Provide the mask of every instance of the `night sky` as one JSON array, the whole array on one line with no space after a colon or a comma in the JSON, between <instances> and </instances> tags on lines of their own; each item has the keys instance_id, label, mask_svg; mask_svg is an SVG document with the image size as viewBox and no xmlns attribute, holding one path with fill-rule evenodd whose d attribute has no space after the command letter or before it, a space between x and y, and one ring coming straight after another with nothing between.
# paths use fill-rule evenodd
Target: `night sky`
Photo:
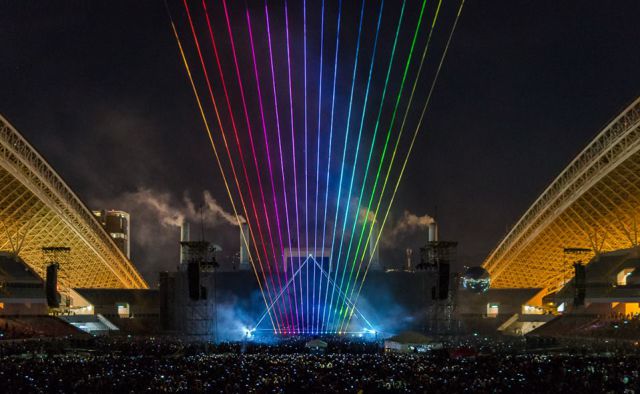
<instances>
[{"instance_id":1,"label":"night sky","mask_svg":"<svg viewBox=\"0 0 640 394\"><path fill-rule=\"evenodd\" d=\"M191 91L163 1L0 1L0 111L37 149L90 208L114 208L132 212L133 260L152 284L157 270L173 268L177 261L178 224L183 217L198 224L197 206L206 201L226 212L207 212L205 235L223 248L218 257L225 262L238 246L238 230L228 223L231 208ZM407 211L416 215L437 215L442 238L459 241L459 264L478 265L532 202L599 130L640 94L640 58L638 54L640 2L629 0L610 2L582 1L467 1L392 212L396 221ZM344 124L360 3L345 1L338 76L337 115ZM301 2L290 1L295 105L299 112L301 92ZM405 231L381 252L388 265L401 264L405 247L418 248L427 239L422 228ZM230 10L246 80L251 81L250 55L245 40L244 2L229 1ZM264 89L269 88L262 2L248 1L256 25L257 53L265 79ZM309 95L317 94L318 2L310 1L309 32L309 73L317 79ZM401 1L386 0L379 52L389 52ZM181 1L168 3L194 68L198 64ZM325 72L332 72L337 2L327 0ZM362 70L367 67L378 3L367 2L363 31ZM459 2L444 0L440 34L434 44L433 70ZM405 57L421 1L407 1L407 20L398 49ZM269 3L273 13L272 28L282 34L283 4L278 1ZM221 5L212 1L213 19L221 42L225 42ZM285 89L286 65L278 63L278 83ZM231 81L235 75L229 55L223 59ZM371 89L380 92L382 72L377 73ZM330 77L322 84L327 96L332 86ZM202 15L200 2L193 2L194 14ZM275 50L282 56L283 41L277 40ZM252 92L248 104L255 109L256 99ZM428 90L427 82L420 89L422 95ZM288 119L288 106L280 116ZM429 16L434 5L428 2Z\"/></svg>"}]
</instances>

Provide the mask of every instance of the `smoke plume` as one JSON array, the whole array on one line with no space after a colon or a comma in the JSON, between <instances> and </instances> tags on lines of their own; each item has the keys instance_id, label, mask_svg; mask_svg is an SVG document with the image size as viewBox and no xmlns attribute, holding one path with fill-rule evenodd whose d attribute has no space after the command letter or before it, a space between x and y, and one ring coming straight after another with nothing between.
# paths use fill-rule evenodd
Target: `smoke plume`
<instances>
[{"instance_id":1,"label":"smoke plume","mask_svg":"<svg viewBox=\"0 0 640 394\"><path fill-rule=\"evenodd\" d=\"M400 239L407 237L417 232L424 231L428 228L429 224L433 223L434 219L430 216L426 214L422 216L417 216L417 215L405 210L403 214L390 229L386 230L384 235L382 238L383 245L387 246L397 244Z\"/></svg>"},{"instance_id":2,"label":"smoke plume","mask_svg":"<svg viewBox=\"0 0 640 394\"><path fill-rule=\"evenodd\" d=\"M228 212L222 207L218 203L206 189L203 193L203 197L202 212L200 209L189 196L185 194L182 207L173 201L170 194L143 188L136 191L126 193L118 199L123 206L127 205L133 207L128 210L135 210L140 209L149 211L158 218L160 223L165 226L181 226L185 221L198 222L202 221L209 226L215 226L222 223L233 225L237 225L238 221L234 215ZM245 222L244 218L240 216L238 218L242 224Z\"/></svg>"},{"instance_id":3,"label":"smoke plume","mask_svg":"<svg viewBox=\"0 0 640 394\"><path fill-rule=\"evenodd\" d=\"M170 193L149 188L141 188L133 192L127 192L108 200L92 200L92 209L119 209L131 213L131 230L132 260L147 279L154 279L157 271L174 269L178 261L179 227L186 221L196 224L202 223L205 230L213 230L213 238L208 240L216 242L218 251L225 249L234 250L237 246L237 233L233 231L220 231L219 226L237 226L238 222L234 214L230 213L215 200L209 191L204 191L199 203L186 193L181 198L177 198ZM241 224L245 221L244 217L239 217ZM196 233L193 228L192 233L195 237Z\"/></svg>"}]
</instances>

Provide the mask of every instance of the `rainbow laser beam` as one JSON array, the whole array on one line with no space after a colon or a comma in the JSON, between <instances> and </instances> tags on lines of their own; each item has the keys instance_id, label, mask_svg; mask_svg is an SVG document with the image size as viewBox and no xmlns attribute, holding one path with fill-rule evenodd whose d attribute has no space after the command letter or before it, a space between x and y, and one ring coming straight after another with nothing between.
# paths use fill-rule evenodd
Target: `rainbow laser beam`
<instances>
[{"instance_id":1,"label":"rainbow laser beam","mask_svg":"<svg viewBox=\"0 0 640 394\"><path fill-rule=\"evenodd\" d=\"M440 0L436 9L427 40L422 55L417 73L412 88L410 96L404 114L402 124L395 143L391 160L387 166L387 170L380 195L367 236L363 238L361 233L361 240L366 239L361 256L355 255L355 262L359 261L357 270L355 270L356 274L351 292L352 295L360 275L360 271L362 266L374 227L375 221L378 214L381 201L384 194L389 176L393 167L394 160L403 134L406 119L412 104L418 82L420 78L431 39L440 9L441 1ZM397 102L394 110L394 115L387 134L387 140L381 161L378 170L379 175L383 165L384 154L393 128L393 122L395 119L395 111L397 108ZM375 184L371 195L370 204L375 195ZM366 232L366 227L363 227L363 233ZM370 212L369 206L367 212Z\"/></svg>"},{"instance_id":2,"label":"rainbow laser beam","mask_svg":"<svg viewBox=\"0 0 640 394\"><path fill-rule=\"evenodd\" d=\"M335 284L323 267L311 256L308 256L301 264L301 265L293 274L289 281L285 284L285 288L290 286L294 282L295 276L299 276L302 268L307 267L310 265L309 261L313 261L314 266L315 265L322 275L326 277L330 284ZM360 315L363 320L371 330L374 327L371 323L346 296L346 294L340 289L338 289L339 296L343 297L346 304ZM284 293L284 289L283 288L272 303L268 305L264 313L260 317L252 330L256 330L260 325L270 310L274 307L275 303Z\"/></svg>"},{"instance_id":3,"label":"rainbow laser beam","mask_svg":"<svg viewBox=\"0 0 640 394\"><path fill-rule=\"evenodd\" d=\"M290 49L289 28L288 1L285 0L285 25L286 37L287 59L288 82L290 113L291 137L292 157L294 184L294 195L296 218L296 228L298 251L298 257L300 254L300 245L299 247L300 232L298 198L297 171L296 158L293 107L292 79L291 76L291 60ZM298 313L298 301L294 285L294 296L296 303L296 315L298 327L295 332L299 333L301 324L300 323L300 316ZM298 275L299 281L300 299L301 307L302 309L302 286L301 277ZM292 271L294 269L292 257L291 262ZM304 314L303 308L301 314Z\"/></svg>"},{"instance_id":4,"label":"rainbow laser beam","mask_svg":"<svg viewBox=\"0 0 640 394\"><path fill-rule=\"evenodd\" d=\"M356 305L351 302L346 296L342 289L338 288L338 295L343 297L343 301L350 307L352 307L354 311L357 311L363 320L372 330L373 326L369 320L357 309ZM329 284L335 285L335 282L331 278L329 274L323 268L314 258L313 260L314 264L317 266L319 271L326 277Z\"/></svg>"},{"instance_id":5,"label":"rainbow laser beam","mask_svg":"<svg viewBox=\"0 0 640 394\"><path fill-rule=\"evenodd\" d=\"M221 162L219 153L216 145L214 141L210 127L202 105L200 97L194 82L188 62L184 53L183 47L170 12L167 6L167 11L169 15L173 34L177 42L182 62L186 70L192 91L194 94L200 115L204 125L220 172L222 176L226 191L232 206L233 211L239 226L243 223L238 213L237 208L230 188L228 180ZM268 303L249 247L249 243L243 233L242 237L249 252L251 264L259 286L265 304L268 308ZM273 316L269 313L271 323L274 330L276 330L276 325ZM218 110L216 105L215 111L219 124L221 124Z\"/></svg>"},{"instance_id":6,"label":"rainbow laser beam","mask_svg":"<svg viewBox=\"0 0 640 394\"><path fill-rule=\"evenodd\" d=\"M276 298L272 303L268 305L265 311L262 315L258 320L254 327L254 329L258 327L262 322L267 313L273 308L278 299L280 299L284 293L287 288L295 281L295 277L298 276L303 267L307 265L307 259L297 270L293 272L291 278L286 282L284 287L281 289Z\"/></svg>"},{"instance_id":7,"label":"rainbow laser beam","mask_svg":"<svg viewBox=\"0 0 640 394\"><path fill-rule=\"evenodd\" d=\"M364 126L364 122L367 110L367 107L377 49L378 40L384 7L384 0L382 0L380 5L372 53L369 68L363 104L363 109L361 115L357 140L350 179L349 187L347 197L351 197L353 188L357 161L359 154ZM349 207L349 202L347 201L343 218L341 234L341 238L337 260L338 264L339 264L344 242L343 238L346 230L346 226L348 219ZM343 283L346 265L344 266L341 278L341 287ZM391 57L392 60L395 52L395 44ZM401 17L398 22L399 26L402 21ZM390 61L389 68L390 69L393 60ZM343 166L345 160L343 157ZM335 319L335 310L333 316ZM397 43L396 39L393 44Z\"/></svg>"},{"instance_id":8,"label":"rainbow laser beam","mask_svg":"<svg viewBox=\"0 0 640 394\"><path fill-rule=\"evenodd\" d=\"M183 2L207 88L238 195L237 203L224 167L173 19L167 5L172 28L197 104L238 223L242 224L241 207L249 231L240 233L247 250L266 308L260 322L268 315L274 332L285 334L310 333L342 333L349 329L359 298L373 258L372 253L366 263L367 247L377 248L427 109L463 5L462 1L419 119L387 206L384 206L400 156L400 145L404 142L409 112L414 113L413 105L418 84L424 85L422 71L443 0L438 1L416 76L411 80L409 72L425 16L426 0L422 2L408 52L397 85L391 78L406 9L406 0L403 0L384 79L384 84L375 121L364 173L357 200L352 199L368 109L384 8L384 0L380 1L372 53L370 59L350 179L345 170L356 116L355 87L358 79L366 0L362 0L357 27L357 38L351 74L351 80L345 121L337 108L338 78L343 72L340 67L341 35L346 35L349 13L338 0L330 106L327 98L323 97L324 63L325 1L321 4L316 147L309 135L307 0L302 3L304 115L294 111L294 62L290 19L292 15L288 0L283 0L284 12L282 50L286 50L286 85L276 86L276 66L284 68L285 59L275 55L274 39L268 0L264 4L271 85L278 150L274 155L279 160L280 175L275 175L271 153L268 117L261 88L258 55L248 2L244 2L253 73L250 79L255 79L262 137L253 134L257 113L249 111L249 97L240 57L245 53L237 50L229 4L223 0L224 22L229 39L229 61L233 61L238 94L230 92L205 0L202 6L220 80L214 85L205 62L187 0ZM393 109L377 166L373 166L382 117L391 86L399 86L392 102ZM218 86L225 99L236 151L233 156L214 93ZM280 117L278 94L288 94L291 154ZM304 128L304 192L298 190L297 135ZM267 156L270 193L262 179L261 155ZM314 171L308 148L315 149L315 189L310 191L309 177ZM413 84L402 117L398 111L410 80ZM250 150L244 150L238 132L245 126ZM342 155L334 158L333 145L343 141ZM379 232L375 233L381 208L385 213ZM306 242L306 259L302 259L301 236ZM337 202L330 201L336 186ZM328 273L321 261L328 258ZM322 120L330 109L330 120ZM242 110L232 107L241 102ZM349 185L345 195L345 179ZM371 324L363 315L363 323ZM245 117L237 123L236 116ZM316 267L320 269L317 283ZM284 271L284 281L280 272L281 267ZM272 212L277 226L272 223ZM280 194L277 183L283 188ZM304 202L299 201L303 192Z\"/></svg>"},{"instance_id":9,"label":"rainbow laser beam","mask_svg":"<svg viewBox=\"0 0 640 394\"><path fill-rule=\"evenodd\" d=\"M423 123L424 117L428 108L440 73L461 15L464 6L465 0L461 0L461 2L455 19L440 60L426 100L421 112L419 120L412 137L411 142L406 155L399 175L396 181L390 201L385 213L381 228L382 229L386 223L400 184L402 180L405 170L416 140ZM371 262L371 258L367 265L363 279L360 284L354 303L356 304L363 286ZM378 246L381 236L381 231L376 238L375 247ZM349 314L349 320L353 315L353 310Z\"/></svg>"},{"instance_id":10,"label":"rainbow laser beam","mask_svg":"<svg viewBox=\"0 0 640 394\"><path fill-rule=\"evenodd\" d=\"M331 119L329 135L327 168L326 173L326 181L324 207L323 233L322 240L322 248L324 251L326 236L326 229L329 191L330 171L333 134L335 114L335 98L337 75L340 35L340 31L342 11L342 0L339 0L336 34L336 40L334 60L333 86L332 90L331 113ZM329 285L327 281L325 293L323 312L323 325L325 322ZM329 274L331 274L332 267L331 264L331 257L330 255L329 264Z\"/></svg>"},{"instance_id":11,"label":"rainbow laser beam","mask_svg":"<svg viewBox=\"0 0 640 394\"><path fill-rule=\"evenodd\" d=\"M218 72L223 90L228 111L231 122L234 139L239 156L242 169L249 194L249 198L254 216L256 219L256 225L265 259L268 260L266 266L270 269L268 262L269 255L267 251L260 223L260 219L257 208L255 204L255 200L249 177L244 153L240 139L237 125L226 82L226 80L219 54L218 47L214 36L211 22L207 10L205 0L202 4L205 15L210 39L216 62ZM250 225L249 229L256 245L257 243L255 233ZM273 291L275 292L275 283L271 274L271 278ZM280 315L280 320L283 320ZM229 152L230 161L231 156ZM186 6L186 0L184 2Z\"/></svg>"},{"instance_id":12,"label":"rainbow laser beam","mask_svg":"<svg viewBox=\"0 0 640 394\"><path fill-rule=\"evenodd\" d=\"M384 6L384 0L382 0L380 5L376 27L376 30L371 58L364 97L363 108L361 116L356 147L349 186L347 197L351 196L355 177L356 165L361 143L362 134L369 96L370 87L377 50L377 46ZM343 237L346 230L346 225L348 217L349 207L349 202L347 201L344 214L341 233ZM337 260L338 264L339 264L342 251L343 242L341 239ZM341 170L341 177L345 162L344 151L343 153L343 167ZM345 271L343 267L343 273L341 279L341 284L343 283ZM336 224L338 219L338 214L336 214ZM333 318L335 318L335 312L334 310ZM334 238L335 236L335 226L334 228Z\"/></svg>"},{"instance_id":13,"label":"rainbow laser beam","mask_svg":"<svg viewBox=\"0 0 640 394\"><path fill-rule=\"evenodd\" d=\"M363 184L358 199L358 204L355 212L355 216L352 228L351 229L345 262L343 269L346 270L353 243L354 236L358 222L358 218L360 210L360 206L362 199L370 166L377 134L379 129L380 121L386 96L391 73L396 51L400 31L402 24L405 9L406 1L404 1L400 13L399 21L396 30L391 55L387 69L386 76L375 125L371 144L365 168L365 172L363 178ZM341 283L341 288L345 276L345 272L343 272ZM352 264L349 280L351 280L351 276L353 272L353 266ZM341 243L341 248L344 241L344 237ZM354 160L354 168L356 163ZM340 313L345 309L343 308Z\"/></svg>"},{"instance_id":14,"label":"rainbow laser beam","mask_svg":"<svg viewBox=\"0 0 640 394\"><path fill-rule=\"evenodd\" d=\"M408 115L411 109L417 86L420 79L425 61L429 48L434 29L439 13L442 0L439 0L424 49L423 50L417 74L412 87L411 92L402 120L401 125L394 147L390 162L387 166L387 170L385 176L379 199L376 205L375 212L373 216L373 220L369 230L369 234L365 237L366 239L362 254L359 260L358 268L356 271L356 276L354 280L354 284L357 284L362 264L365 258L365 253L370 242L372 233L374 228L373 224L378 216L379 210L395 159L399 145L403 135ZM355 289L355 285L352 289L352 294ZM389 132L390 133L393 125L391 125Z\"/></svg>"},{"instance_id":15,"label":"rainbow laser beam","mask_svg":"<svg viewBox=\"0 0 640 394\"><path fill-rule=\"evenodd\" d=\"M314 252L313 256L317 259L318 222L318 208L319 190L320 168L320 150L321 130L322 94L323 64L324 34L325 1L322 0L321 15L320 53L319 68L318 104L317 138L316 167L315 207L314 214ZM320 305L316 304L315 295L316 274L314 269L313 286L313 302L314 306L317 310L317 318L315 318L316 314L314 312L314 333L318 333L321 327L320 322ZM318 289L318 304L320 301L322 286L322 278L320 275Z\"/></svg>"},{"instance_id":16,"label":"rainbow laser beam","mask_svg":"<svg viewBox=\"0 0 640 394\"><path fill-rule=\"evenodd\" d=\"M271 30L269 12L267 0L265 0L265 15L267 31L270 67L272 83L276 121L276 125L278 140L278 145L280 157L280 163L283 197L285 204L285 213L286 219L288 240L291 240L291 234L290 219L286 186L286 179L284 165L284 158L282 144L280 121L278 106L275 72L273 58L273 51ZM293 256L291 245L291 242L288 242L289 250L289 255ZM285 267L285 282L288 282L288 274ZM290 310L292 314L291 302L291 298L288 291ZM286 267L286 262L283 254L282 261L284 266ZM290 330L294 328L291 325ZM291 319L293 322L293 315Z\"/></svg>"},{"instance_id":17,"label":"rainbow laser beam","mask_svg":"<svg viewBox=\"0 0 640 394\"><path fill-rule=\"evenodd\" d=\"M374 196L380 176L381 169L383 165L387 150L394 122L397 114L397 110L401 99L406 79L413 55L413 53L418 34L421 26L426 4L426 0L423 0L421 10L413 37L408 58L406 62L400 87L396 98L389 129L386 136L384 145L371 194L367 206L365 218L368 218ZM361 247L362 241L367 225L367 220L364 221L359 238L358 243L352 264L352 268L346 290L347 294L351 285L351 276L359 252Z\"/></svg>"},{"instance_id":18,"label":"rainbow laser beam","mask_svg":"<svg viewBox=\"0 0 640 394\"><path fill-rule=\"evenodd\" d=\"M245 214L247 218L249 217L247 211L246 206L235 168L229 151L225 133L220 120L218 109L213 93L210 80L204 62L198 38L196 33L194 27L189 8L185 0L184 2L185 8L189 23L203 71L209 92L216 114L225 146L227 148L227 152L236 184L243 208ZM259 251L254 241L254 245L256 248L256 253L265 281L265 285L271 298L271 292L269 289L269 284L265 275L262 262ZM250 221L248 221L251 237L255 240L252 227ZM274 285L272 280L272 282L272 288Z\"/></svg>"},{"instance_id":19,"label":"rainbow laser beam","mask_svg":"<svg viewBox=\"0 0 640 394\"><path fill-rule=\"evenodd\" d=\"M284 250L284 246L282 238L282 231L278 204L278 200L276 194L276 187L274 178L268 134L266 125L260 80L257 64L250 13L250 12L247 6L246 13L247 26L249 34L254 74L257 88L259 107L266 153L268 166L270 183L271 187L274 209L276 218L276 222L278 230L277 234L279 239L280 251ZM280 275L276 256L274 256L274 260L276 269L276 273L281 289L282 285L280 279Z\"/></svg>"},{"instance_id":20,"label":"rainbow laser beam","mask_svg":"<svg viewBox=\"0 0 640 394\"><path fill-rule=\"evenodd\" d=\"M308 130L307 79L307 13L306 0L303 0L303 29L304 41L303 45L304 67L303 76L304 74L304 162L305 184L305 234L306 256L309 256L309 246L308 203ZM309 319L310 315L309 304L309 274L308 267L307 265L306 274L306 286L305 290L306 300L306 308L307 312L306 319ZM309 321L305 321L305 330L308 330L309 325Z\"/></svg>"},{"instance_id":21,"label":"rainbow laser beam","mask_svg":"<svg viewBox=\"0 0 640 394\"><path fill-rule=\"evenodd\" d=\"M338 191L335 214L331 239L330 267L332 267L333 254L335 243L335 238L339 215L345 164L348 144L354 93L360 48L361 35L366 1L362 0L359 22L356 47L349 98L347 118L345 129L345 135L342 154L340 175L338 183ZM335 274L329 305L329 310L328 327L330 327L330 319L336 287L336 283L339 270L339 259L336 263Z\"/></svg>"},{"instance_id":22,"label":"rainbow laser beam","mask_svg":"<svg viewBox=\"0 0 640 394\"><path fill-rule=\"evenodd\" d=\"M237 80L239 88L242 106L247 127L247 133L249 137L251 152L256 172L258 182L262 205L265 215L265 221L267 225L267 229L274 261L277 261L271 226L271 222L269 219L264 189L260 172L254 140L252 127L246 102L244 85L243 84L238 62L234 38L229 17L226 0L222 0L226 23L230 41ZM258 225L258 230L263 247L266 255L268 255L261 228L260 223L250 187L249 188L250 194L254 211ZM271 264L266 264L272 281L273 283L273 277L271 269ZM248 171L245 171L245 178L248 186L250 183L248 175ZM276 263L276 277L280 283L278 268ZM241 160L244 167L244 159L241 153ZM283 284L279 283L281 289Z\"/></svg>"}]
</instances>

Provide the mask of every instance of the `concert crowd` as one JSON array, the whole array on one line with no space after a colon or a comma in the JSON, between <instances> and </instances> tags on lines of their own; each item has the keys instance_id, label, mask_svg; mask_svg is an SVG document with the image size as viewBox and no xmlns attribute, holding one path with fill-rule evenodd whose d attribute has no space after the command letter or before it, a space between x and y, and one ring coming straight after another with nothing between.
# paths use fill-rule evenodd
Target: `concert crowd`
<instances>
[{"instance_id":1,"label":"concert crowd","mask_svg":"<svg viewBox=\"0 0 640 394\"><path fill-rule=\"evenodd\" d=\"M602 349L597 352L591 351L592 346L566 348L558 351L556 347L524 350L523 344L479 339L459 340L446 346L471 348L476 350L461 357L453 357L453 353L443 349L422 353L386 354L379 342L329 341L326 354L309 354L302 340L291 340L272 345L261 345L241 343L214 345L203 343L184 343L171 339L97 338L89 341L57 340L17 341L0 343L0 382L13 393L32 392L52 393L59 392L197 392L230 393L330 393L427 392L431 393L470 392L488 393L525 391L529 393L566 392L638 392L640 388L640 354L632 349ZM534 345L556 345L542 342Z\"/></svg>"}]
</instances>

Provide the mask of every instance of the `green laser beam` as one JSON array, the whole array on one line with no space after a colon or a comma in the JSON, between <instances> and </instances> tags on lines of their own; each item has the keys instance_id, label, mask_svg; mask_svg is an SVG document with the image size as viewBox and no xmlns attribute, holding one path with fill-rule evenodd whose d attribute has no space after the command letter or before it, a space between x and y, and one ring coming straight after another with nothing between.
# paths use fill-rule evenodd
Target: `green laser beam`
<instances>
[{"instance_id":1,"label":"green laser beam","mask_svg":"<svg viewBox=\"0 0 640 394\"><path fill-rule=\"evenodd\" d=\"M419 67L417 72L417 76L414 80L410 96L402 120L400 130L398 134L390 161L388 165L383 184L373 217L372 224L366 237L360 239L366 239L358 265L358 269L354 281L354 287L352 290L352 295L359 277L361 268L364 261L367 248L370 243L375 221L377 219L379 211L397 153L404 131L406 125L406 121L412 105L418 83L420 79L425 61L433 34L435 25L438 17L442 1L443 0L439 0L434 16L429 33L421 58ZM392 133L390 127L388 136ZM371 198L373 199L374 193L372 192ZM358 261L358 257L356 253L356 261ZM380 165L384 164L381 161ZM377 169L380 171L381 167Z\"/></svg>"},{"instance_id":2,"label":"green laser beam","mask_svg":"<svg viewBox=\"0 0 640 394\"><path fill-rule=\"evenodd\" d=\"M426 4L426 0L423 0L417 24L413 36L408 58L405 65L400 87L396 98L393 112L382 153L371 194L367 206L365 218L367 218L370 211L373 199L380 177L381 170L384 162L397 112L406 80L408 72L413 56L415 46L422 22L423 17ZM349 278L347 282L347 294L350 288L351 280L358 254L362 245L362 241L367 225L366 219L362 227L353 261L351 267ZM370 160L373 149L373 143L372 145L369 158ZM379 122L379 117L376 123L376 132ZM341 316L344 316L344 308L341 312ZM356 212L360 211L360 203ZM363 183L363 192L365 188ZM367 167L370 167L368 162ZM366 180L366 174L364 179Z\"/></svg>"},{"instance_id":3,"label":"green laser beam","mask_svg":"<svg viewBox=\"0 0 640 394\"><path fill-rule=\"evenodd\" d=\"M424 105L417 125L414 132L408 151L403 163L400 174L396 182L390 202L386 210L384 218L382 223L381 230L376 239L375 247L377 247L381 237L382 229L386 223L404 173L418 134L420 130L434 90L445 59L452 40L453 35L455 31L465 2L465 0L461 0L460 6L446 44L432 83L429 92L427 99ZM361 282L355 299L352 305L356 305L369 269L371 261L371 258L367 265L362 282ZM353 317L353 309L349 314L349 321ZM349 323L346 324L347 328Z\"/></svg>"},{"instance_id":4,"label":"green laser beam","mask_svg":"<svg viewBox=\"0 0 640 394\"><path fill-rule=\"evenodd\" d=\"M406 0L403 0L403 2L396 30L390 58L388 65L383 89L375 127L373 136L371 149L370 149L364 176L362 189L360 193L359 201L361 200L364 188L371 161L371 158L379 126L379 123L387 91L393 64L395 57L399 35L402 25L405 10ZM346 263L348 260L353 242L353 237L350 237L350 241L348 247L342 274L340 287L342 288L346 274L347 265ZM352 236L355 231L357 224L357 214L360 208L360 204L359 203L356 212L356 217L351 232ZM340 242L340 247L338 257L338 264L342 253L342 247L345 242ZM358 164L354 159L354 167ZM344 304L340 309L340 310L344 310ZM344 233L340 236L344 239ZM337 313L337 307L334 313Z\"/></svg>"}]
</instances>

